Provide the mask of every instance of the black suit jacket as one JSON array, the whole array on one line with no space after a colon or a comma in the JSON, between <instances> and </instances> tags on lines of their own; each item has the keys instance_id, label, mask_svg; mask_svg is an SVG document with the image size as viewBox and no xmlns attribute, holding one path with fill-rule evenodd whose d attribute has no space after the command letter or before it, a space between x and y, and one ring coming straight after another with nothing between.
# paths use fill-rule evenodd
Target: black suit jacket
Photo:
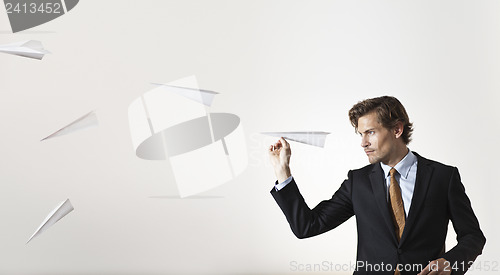
<instances>
[{"instance_id":1,"label":"black suit jacket","mask_svg":"<svg viewBox=\"0 0 500 275\"><path fill-rule=\"evenodd\" d=\"M385 178L380 164L372 164L357 170L349 171L348 177L330 199L323 201L312 209L308 208L294 180L278 192L273 188L271 193L285 215L294 234L299 238L305 238L317 235L333 229L354 215L356 219L358 235L357 258L358 267L354 274L393 274L397 263L410 270L401 274L416 274L431 261L443 257L451 263L452 274L463 274L481 252L486 240L480 228L460 178L457 168L426 159L415 153L418 160L416 181L411 205L401 240L398 244L386 196ZM458 244L446 253L444 248L449 219L452 221L457 237ZM390 265L393 271L381 272L381 264L386 271Z\"/></svg>"}]
</instances>

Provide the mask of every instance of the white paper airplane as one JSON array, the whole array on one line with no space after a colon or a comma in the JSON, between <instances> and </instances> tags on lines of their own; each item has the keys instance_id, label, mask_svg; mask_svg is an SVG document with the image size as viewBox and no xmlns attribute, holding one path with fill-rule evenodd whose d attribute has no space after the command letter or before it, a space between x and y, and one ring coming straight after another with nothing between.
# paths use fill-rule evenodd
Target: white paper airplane
<instances>
[{"instance_id":1,"label":"white paper airplane","mask_svg":"<svg viewBox=\"0 0 500 275\"><path fill-rule=\"evenodd\" d=\"M81 117L73 122L62 128L50 135L42 139L41 141L43 141L47 139L59 136L64 135L77 131L93 127L98 126L98 120L95 111L91 111L91 112Z\"/></svg>"},{"instance_id":2,"label":"white paper airplane","mask_svg":"<svg viewBox=\"0 0 500 275\"><path fill-rule=\"evenodd\" d=\"M44 49L42 43L36 40L31 40L27 41L19 42L10 44L0 45L0 52L31 58L41 60L45 54L50 53Z\"/></svg>"},{"instance_id":3,"label":"white paper airplane","mask_svg":"<svg viewBox=\"0 0 500 275\"><path fill-rule=\"evenodd\" d=\"M27 244L28 243L35 237L42 233L57 222L58 221L69 213L74 210L74 209L69 199L67 199L64 201L55 208L46 218L26 243Z\"/></svg>"},{"instance_id":4,"label":"white paper airplane","mask_svg":"<svg viewBox=\"0 0 500 275\"><path fill-rule=\"evenodd\" d=\"M228 182L235 178L245 170L248 164L248 155L246 141L241 120L238 116L228 113L210 113L208 109L217 92L199 89L195 75L164 84L156 84L155 88L143 94L131 103L128 110L132 142L137 157L147 160L166 160L165 164L170 166L174 176L179 196L183 198L195 195L204 192ZM196 167L197 172L193 173L192 167Z\"/></svg>"},{"instance_id":5,"label":"white paper airplane","mask_svg":"<svg viewBox=\"0 0 500 275\"><path fill-rule=\"evenodd\" d=\"M277 137L283 137L287 140L295 141L298 142L323 148L325 143L326 136L331 133L327 132L309 131L309 132L306 131L302 132L264 132L260 134L262 134Z\"/></svg>"},{"instance_id":6,"label":"white paper airplane","mask_svg":"<svg viewBox=\"0 0 500 275\"><path fill-rule=\"evenodd\" d=\"M207 90L175 86L166 84L152 83L154 85L160 86L164 88L165 90L173 92L177 94L185 97L210 107L214 98L216 94L219 94L216 92Z\"/></svg>"}]
</instances>

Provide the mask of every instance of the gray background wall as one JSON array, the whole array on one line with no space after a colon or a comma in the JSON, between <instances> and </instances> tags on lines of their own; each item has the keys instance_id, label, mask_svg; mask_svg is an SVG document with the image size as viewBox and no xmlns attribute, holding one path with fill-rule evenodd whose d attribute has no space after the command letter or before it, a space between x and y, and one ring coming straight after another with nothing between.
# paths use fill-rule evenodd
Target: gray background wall
<instances>
[{"instance_id":1,"label":"gray background wall","mask_svg":"<svg viewBox=\"0 0 500 275\"><path fill-rule=\"evenodd\" d=\"M262 131L318 130L331 132L324 150L293 143L292 171L308 203L312 206L331 196L346 176L348 170L366 165L367 160L347 119L347 110L360 99L388 94L398 97L406 107L415 126L414 140L409 147L429 158L459 167L464 184L488 241L480 261L491 264L500 261L498 231L498 183L496 161L500 153L498 104L500 83L500 1L112 1L82 0L72 11L52 22L12 35L5 10L0 9L0 44L32 39L40 40L51 53L40 61L2 54L0 58L0 187L0 273L5 274L295 274L291 263L319 264L325 261L342 264L355 261L356 245L355 220L350 220L332 232L306 240L296 240L269 192L274 182L274 174L267 160L266 149L275 140L257 134ZM197 75L200 87L219 92L211 111L235 113L241 118L246 135L249 153L249 165L246 171L233 181L194 198L178 199L172 171L166 163L141 160L134 155L127 120L127 109L130 102L152 88L149 82L168 82L190 75ZM101 122L99 127L43 142L39 140L94 108ZM67 197L72 201L76 210L26 246L26 241L52 208ZM447 247L454 245L455 234L450 230ZM476 270L469 274L484 274Z\"/></svg>"}]
</instances>

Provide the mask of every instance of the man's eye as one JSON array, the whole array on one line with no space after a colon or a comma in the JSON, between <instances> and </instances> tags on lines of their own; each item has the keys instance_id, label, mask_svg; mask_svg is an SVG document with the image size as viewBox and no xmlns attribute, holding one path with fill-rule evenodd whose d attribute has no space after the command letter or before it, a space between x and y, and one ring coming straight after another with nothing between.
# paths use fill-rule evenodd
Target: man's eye
<instances>
[{"instance_id":1,"label":"man's eye","mask_svg":"<svg viewBox=\"0 0 500 275\"><path fill-rule=\"evenodd\" d=\"M369 134L372 135L376 132L373 131L369 131Z\"/></svg>"}]
</instances>

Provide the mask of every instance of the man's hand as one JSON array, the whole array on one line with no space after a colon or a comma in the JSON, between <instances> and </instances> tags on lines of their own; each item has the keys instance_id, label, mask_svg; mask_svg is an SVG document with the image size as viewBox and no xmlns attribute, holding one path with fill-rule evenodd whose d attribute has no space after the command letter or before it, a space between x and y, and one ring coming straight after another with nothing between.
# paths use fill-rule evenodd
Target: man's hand
<instances>
[{"instance_id":1,"label":"man's hand","mask_svg":"<svg viewBox=\"0 0 500 275\"><path fill-rule=\"evenodd\" d=\"M451 267L450 262L443 258L440 258L429 263L418 275L427 275L425 274L434 275L447 275L451 274Z\"/></svg>"},{"instance_id":2,"label":"man's hand","mask_svg":"<svg viewBox=\"0 0 500 275\"><path fill-rule=\"evenodd\" d=\"M284 181L291 176L289 165L291 155L291 151L289 143L282 137L275 144L270 146L268 151L270 158L271 164L273 165L275 173L279 183Z\"/></svg>"}]
</instances>

